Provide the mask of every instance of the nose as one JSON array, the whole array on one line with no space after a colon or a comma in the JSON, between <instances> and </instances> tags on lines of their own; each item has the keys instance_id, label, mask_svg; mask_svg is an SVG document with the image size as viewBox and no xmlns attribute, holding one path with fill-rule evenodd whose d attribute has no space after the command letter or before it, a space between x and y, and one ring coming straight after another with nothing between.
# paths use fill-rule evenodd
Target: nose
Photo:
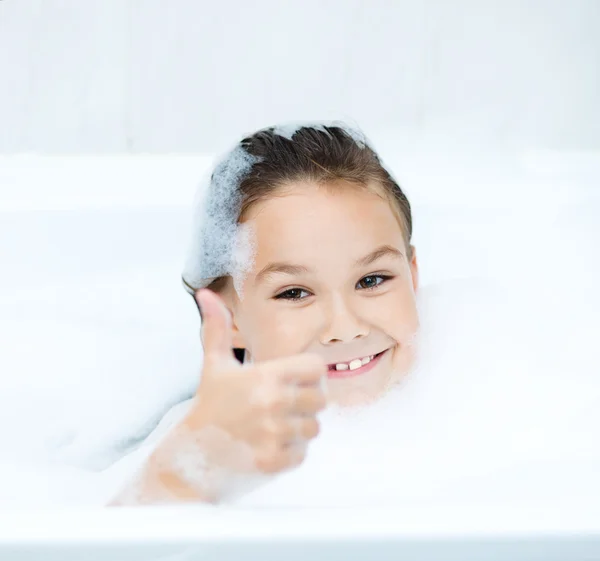
<instances>
[{"instance_id":1,"label":"nose","mask_svg":"<svg viewBox=\"0 0 600 561\"><path fill-rule=\"evenodd\" d=\"M341 342L346 343L358 338L365 338L369 333L369 329L366 323L361 318L354 306L340 297L331 301L324 312L325 318L325 325L321 333L320 342L324 345L328 345Z\"/></svg>"}]
</instances>

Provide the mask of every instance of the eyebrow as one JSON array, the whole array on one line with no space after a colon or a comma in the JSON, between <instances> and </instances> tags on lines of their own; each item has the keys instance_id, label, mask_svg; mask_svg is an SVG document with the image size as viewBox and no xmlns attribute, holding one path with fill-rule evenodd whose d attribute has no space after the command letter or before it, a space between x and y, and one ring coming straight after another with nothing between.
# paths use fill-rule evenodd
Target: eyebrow
<instances>
[{"instance_id":1,"label":"eyebrow","mask_svg":"<svg viewBox=\"0 0 600 561\"><path fill-rule=\"evenodd\" d=\"M304 266L281 262L275 262L266 266L257 274L256 279L258 283L267 277L274 274L301 275L311 273L310 269ZM355 263L354 267L361 267L368 266L384 256L393 256L399 258L403 258L403 253L397 249L387 244L376 249L367 255L359 259Z\"/></svg>"},{"instance_id":2,"label":"eyebrow","mask_svg":"<svg viewBox=\"0 0 600 561\"><path fill-rule=\"evenodd\" d=\"M275 262L266 266L258 273L256 278L258 283L259 282L270 275L277 274L300 275L309 273L311 271L307 267L280 262Z\"/></svg>"},{"instance_id":3,"label":"eyebrow","mask_svg":"<svg viewBox=\"0 0 600 561\"><path fill-rule=\"evenodd\" d=\"M388 245L383 245L376 249L372 252L365 256L359 259L355 263L355 267L363 267L371 264L381 258L389 255L394 257L401 258L403 257L403 253L396 248L392 246Z\"/></svg>"}]
</instances>

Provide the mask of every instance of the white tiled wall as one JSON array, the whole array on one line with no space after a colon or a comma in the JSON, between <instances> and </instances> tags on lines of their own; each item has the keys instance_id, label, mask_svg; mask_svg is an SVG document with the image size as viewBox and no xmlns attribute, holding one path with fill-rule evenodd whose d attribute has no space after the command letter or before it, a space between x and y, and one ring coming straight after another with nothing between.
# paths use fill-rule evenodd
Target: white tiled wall
<instances>
[{"instance_id":1,"label":"white tiled wall","mask_svg":"<svg viewBox=\"0 0 600 561\"><path fill-rule=\"evenodd\" d=\"M258 1L154 0L0 0L0 152L216 152L245 132L283 120L338 118L354 119L369 132L406 128L414 133L439 129L465 142L580 150L600 147L600 114L598 103L600 88L600 4L595 0L394 0L305 0L301 2Z\"/></svg>"}]
</instances>

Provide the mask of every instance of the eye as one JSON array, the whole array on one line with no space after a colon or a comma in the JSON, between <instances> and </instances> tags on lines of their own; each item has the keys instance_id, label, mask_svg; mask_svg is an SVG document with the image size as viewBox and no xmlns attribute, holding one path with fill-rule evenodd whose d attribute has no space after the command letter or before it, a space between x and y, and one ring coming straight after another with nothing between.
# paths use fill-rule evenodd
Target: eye
<instances>
[{"instance_id":1,"label":"eye","mask_svg":"<svg viewBox=\"0 0 600 561\"><path fill-rule=\"evenodd\" d=\"M362 278L357 284L357 288L360 288L364 290L367 290L375 288L388 280L392 278L392 277L384 275L369 275Z\"/></svg>"},{"instance_id":2,"label":"eye","mask_svg":"<svg viewBox=\"0 0 600 561\"><path fill-rule=\"evenodd\" d=\"M306 297L301 295L303 294L307 295L311 294L307 291L299 288L291 288L279 294L274 297L276 299L300 300Z\"/></svg>"}]
</instances>

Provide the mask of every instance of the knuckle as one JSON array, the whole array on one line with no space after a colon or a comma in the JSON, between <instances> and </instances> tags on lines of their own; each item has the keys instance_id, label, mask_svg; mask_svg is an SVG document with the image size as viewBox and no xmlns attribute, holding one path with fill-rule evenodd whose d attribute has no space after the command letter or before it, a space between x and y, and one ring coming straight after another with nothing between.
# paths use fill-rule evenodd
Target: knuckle
<instances>
[{"instance_id":1,"label":"knuckle","mask_svg":"<svg viewBox=\"0 0 600 561\"><path fill-rule=\"evenodd\" d=\"M281 392L275 388L267 387L256 393L256 397L255 402L260 409L266 412L278 412L282 406L282 399Z\"/></svg>"},{"instance_id":2,"label":"knuckle","mask_svg":"<svg viewBox=\"0 0 600 561\"><path fill-rule=\"evenodd\" d=\"M300 408L308 412L317 412L325 409L327 405L327 401L323 393L315 390L306 390L306 393L303 394L301 400L298 404Z\"/></svg>"},{"instance_id":3,"label":"knuckle","mask_svg":"<svg viewBox=\"0 0 600 561\"><path fill-rule=\"evenodd\" d=\"M263 436L267 439L272 439L277 436L278 431L278 427L274 421L271 417L266 417L261 424L261 429Z\"/></svg>"},{"instance_id":4,"label":"knuckle","mask_svg":"<svg viewBox=\"0 0 600 561\"><path fill-rule=\"evenodd\" d=\"M327 405L327 401L325 396L323 392L319 392L315 398L315 409L319 411L325 409Z\"/></svg>"},{"instance_id":5,"label":"knuckle","mask_svg":"<svg viewBox=\"0 0 600 561\"><path fill-rule=\"evenodd\" d=\"M320 426L319 422L315 419L311 419L306 422L305 434L307 438L315 438L320 432Z\"/></svg>"},{"instance_id":6,"label":"knuckle","mask_svg":"<svg viewBox=\"0 0 600 561\"><path fill-rule=\"evenodd\" d=\"M281 411L283 406L283 401L282 397L279 393L275 392L271 392L271 395L269 395L264 404L264 410L273 413L277 413Z\"/></svg>"},{"instance_id":7,"label":"knuckle","mask_svg":"<svg viewBox=\"0 0 600 561\"><path fill-rule=\"evenodd\" d=\"M262 472L270 474L275 473L279 471L283 468L282 461L280 454L272 450L267 450L269 451L264 451L258 454L256 460L256 465L258 469Z\"/></svg>"},{"instance_id":8,"label":"knuckle","mask_svg":"<svg viewBox=\"0 0 600 561\"><path fill-rule=\"evenodd\" d=\"M285 429L282 424L271 417L267 417L262 424L262 431L264 436L267 441L273 444L278 444L280 440L282 440L286 433Z\"/></svg>"}]
</instances>

